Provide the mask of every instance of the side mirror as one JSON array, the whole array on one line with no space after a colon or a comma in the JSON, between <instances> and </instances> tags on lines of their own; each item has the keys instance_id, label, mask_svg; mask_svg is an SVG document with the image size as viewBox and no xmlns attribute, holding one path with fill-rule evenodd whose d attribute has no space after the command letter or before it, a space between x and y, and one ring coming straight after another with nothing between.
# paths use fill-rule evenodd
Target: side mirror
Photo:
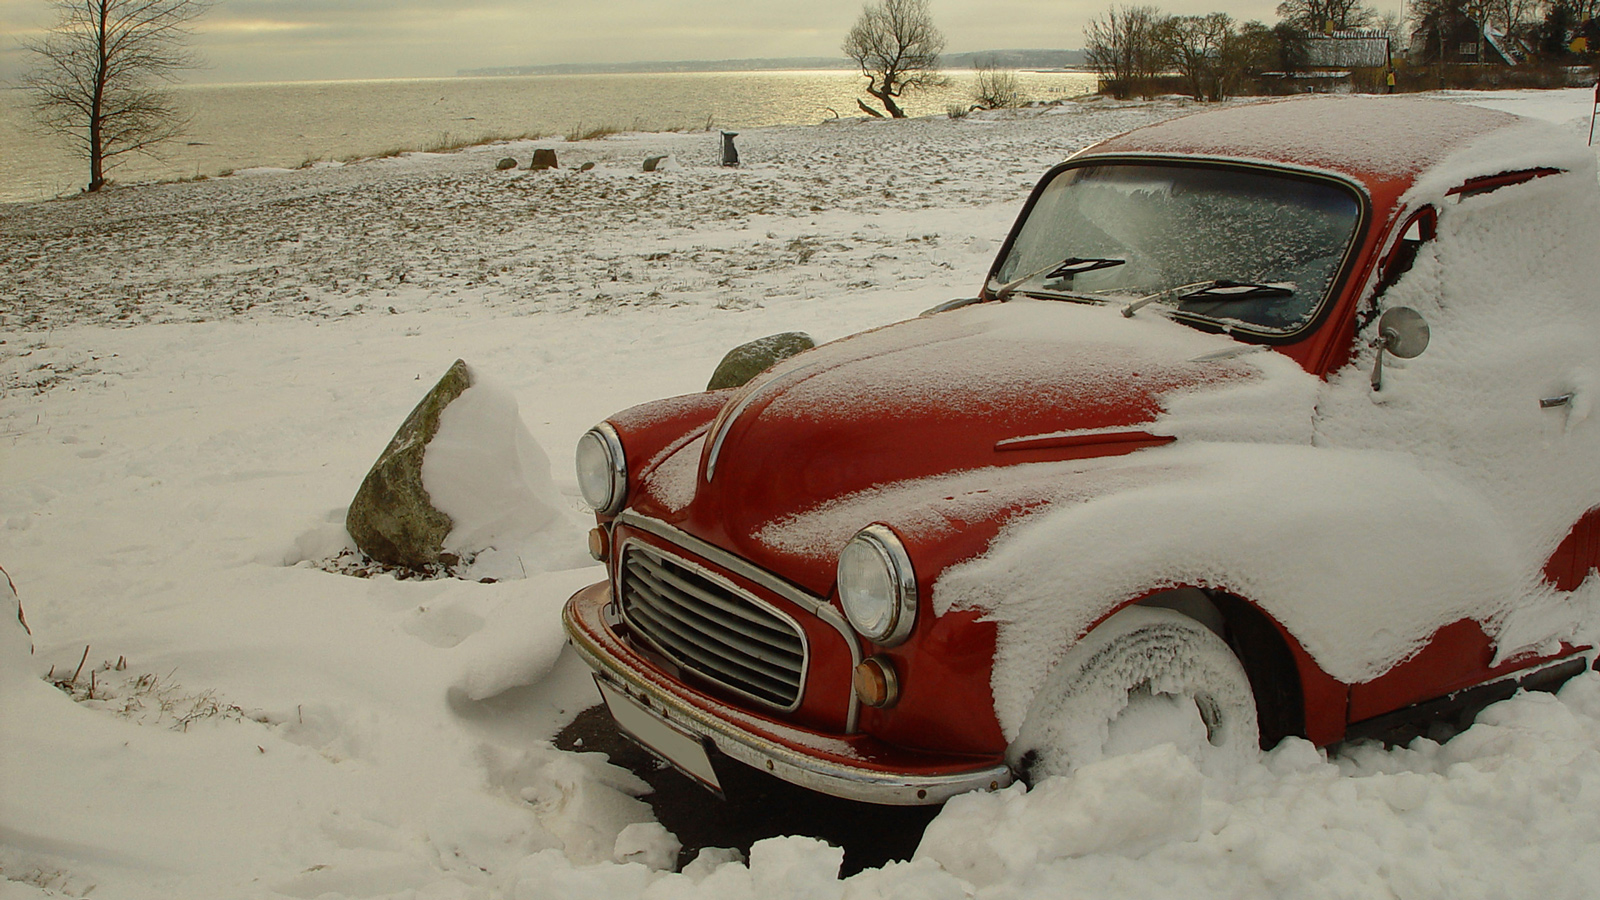
<instances>
[{"instance_id":1,"label":"side mirror","mask_svg":"<svg viewBox=\"0 0 1600 900\"><path fill-rule=\"evenodd\" d=\"M1426 350L1430 340L1430 329L1422 315L1412 308L1396 307L1385 311L1378 323L1379 335L1371 343L1378 350L1371 381L1373 390L1382 390L1382 366L1384 354L1388 353L1400 359L1413 359Z\"/></svg>"}]
</instances>

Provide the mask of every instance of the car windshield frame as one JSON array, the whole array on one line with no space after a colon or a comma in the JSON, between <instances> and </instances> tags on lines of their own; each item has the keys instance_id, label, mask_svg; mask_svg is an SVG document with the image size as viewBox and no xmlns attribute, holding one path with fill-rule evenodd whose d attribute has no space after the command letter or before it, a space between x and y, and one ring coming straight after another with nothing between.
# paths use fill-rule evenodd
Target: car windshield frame
<instances>
[{"instance_id":1,"label":"car windshield frame","mask_svg":"<svg viewBox=\"0 0 1600 900\"><path fill-rule=\"evenodd\" d=\"M1302 340L1319 329L1346 284L1371 220L1371 198L1361 183L1329 173L1288 166L1242 161L1143 155L1109 155L1074 158L1052 168L1035 187L994 262L986 280L983 300L1019 295L1045 299L1125 305L1157 291L1173 291L1154 305L1165 315L1202 330L1226 333L1254 343L1284 344ZM1251 191L1266 196L1265 186L1274 183L1287 186L1296 181L1319 186L1322 199L1353 200L1354 217L1343 211L1348 227L1341 247L1327 245L1326 283L1320 295L1301 296L1298 308L1304 310L1299 319L1281 328L1229 314L1231 303L1216 301L1214 307L1201 309L1202 303L1180 304L1185 297L1197 299L1210 282L1191 278L1141 287L1129 285L1107 290L1094 289L1095 282L1114 284L1134 270L1128 265L1099 266L1091 271L1087 287L1078 288L1078 278L1068 279L1069 284L1045 287L1043 283L1059 267L1053 263L1118 256L1104 246L1059 247L1060 260L1036 252L1031 260L1011 262L1019 240L1028 238L1029 223L1060 179L1082 169L1163 169L1187 170L1196 177L1247 178L1252 184ZM1215 271L1202 276L1230 285L1236 282L1257 282L1262 289L1285 283L1249 272ZM1263 290L1255 292L1262 300L1271 292Z\"/></svg>"}]
</instances>

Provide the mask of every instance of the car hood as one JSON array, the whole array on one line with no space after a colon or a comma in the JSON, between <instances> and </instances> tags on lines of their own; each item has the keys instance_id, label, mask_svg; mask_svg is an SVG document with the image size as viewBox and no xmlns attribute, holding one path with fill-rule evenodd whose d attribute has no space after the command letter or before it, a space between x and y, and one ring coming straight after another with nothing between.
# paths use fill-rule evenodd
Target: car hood
<instances>
[{"instance_id":1,"label":"car hood","mask_svg":"<svg viewBox=\"0 0 1600 900\"><path fill-rule=\"evenodd\" d=\"M1117 455L1169 442L1180 434L1163 418L1175 402L1262 381L1258 357L1274 357L1298 371L1286 358L1185 327L1151 312L1129 319L1114 308L1063 302L1015 300L983 304L904 322L835 341L785 361L734 393L700 439L687 444L644 478L647 495L635 506L769 568L810 572L795 579L822 593L831 579L831 548L821 548L809 565L780 559L793 553L761 538L766 525L894 484L992 467Z\"/></svg>"}]
</instances>

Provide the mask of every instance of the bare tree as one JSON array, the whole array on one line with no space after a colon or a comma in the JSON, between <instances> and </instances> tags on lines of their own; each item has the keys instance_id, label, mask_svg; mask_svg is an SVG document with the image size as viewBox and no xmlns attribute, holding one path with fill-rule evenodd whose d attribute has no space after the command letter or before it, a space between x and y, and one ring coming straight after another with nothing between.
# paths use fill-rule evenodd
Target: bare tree
<instances>
[{"instance_id":1,"label":"bare tree","mask_svg":"<svg viewBox=\"0 0 1600 900\"><path fill-rule=\"evenodd\" d=\"M1166 56L1188 85L1190 95L1196 100L1222 100L1227 94L1235 75L1235 46L1239 39L1229 14L1217 12L1202 16L1179 16L1168 19L1164 28L1160 29L1159 37Z\"/></svg>"},{"instance_id":2,"label":"bare tree","mask_svg":"<svg viewBox=\"0 0 1600 900\"><path fill-rule=\"evenodd\" d=\"M1486 21L1492 0L1409 0L1409 16L1412 22L1424 27L1454 16L1461 16L1481 25Z\"/></svg>"},{"instance_id":3,"label":"bare tree","mask_svg":"<svg viewBox=\"0 0 1600 900\"><path fill-rule=\"evenodd\" d=\"M35 114L46 129L71 139L75 152L90 163L88 191L98 191L107 184L106 171L128 153L145 152L180 135L188 120L159 83L173 81L179 71L197 66L199 61L187 48L190 23L208 9L212 0L50 0L58 14L58 23L41 39L24 44L41 59L40 66L22 77L22 85L32 92Z\"/></svg>"},{"instance_id":4,"label":"bare tree","mask_svg":"<svg viewBox=\"0 0 1600 900\"><path fill-rule=\"evenodd\" d=\"M1526 32L1529 26L1536 21L1537 0L1488 0L1485 8L1486 24L1498 27L1505 35L1514 36Z\"/></svg>"},{"instance_id":5,"label":"bare tree","mask_svg":"<svg viewBox=\"0 0 1600 900\"><path fill-rule=\"evenodd\" d=\"M1377 20L1377 12L1359 0L1283 0L1277 7L1277 13L1285 21L1307 32L1320 33L1331 30L1336 31L1367 28Z\"/></svg>"},{"instance_id":6,"label":"bare tree","mask_svg":"<svg viewBox=\"0 0 1600 900\"><path fill-rule=\"evenodd\" d=\"M1085 30L1085 52L1087 64L1101 76L1114 96L1125 97L1135 93L1148 93L1152 78L1166 69L1169 61L1160 36L1169 17L1154 6L1115 6L1103 16L1092 20Z\"/></svg>"},{"instance_id":7,"label":"bare tree","mask_svg":"<svg viewBox=\"0 0 1600 900\"><path fill-rule=\"evenodd\" d=\"M905 113L895 100L908 91L941 86L946 82L938 70L939 56L945 45L944 35L934 26L926 0L880 0L866 4L842 46L844 53L856 62L867 81L866 91L877 99L893 118L904 118ZM858 99L858 106L871 115L882 115Z\"/></svg>"}]
</instances>

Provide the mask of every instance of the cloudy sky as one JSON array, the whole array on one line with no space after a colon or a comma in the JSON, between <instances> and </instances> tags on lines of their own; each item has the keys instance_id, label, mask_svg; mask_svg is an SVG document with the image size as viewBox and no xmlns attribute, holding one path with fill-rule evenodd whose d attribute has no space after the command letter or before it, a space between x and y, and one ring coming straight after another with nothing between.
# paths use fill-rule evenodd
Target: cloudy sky
<instances>
[{"instance_id":1,"label":"cloudy sky","mask_svg":"<svg viewBox=\"0 0 1600 900\"><path fill-rule=\"evenodd\" d=\"M861 0L220 0L196 26L196 46L210 63L186 81L223 82L446 76L469 68L585 62L614 62L840 55L839 44L861 9ZM1112 0L931 0L930 6L952 52L1013 48L1081 48L1085 23L1109 8ZM0 80L14 77L27 63L17 41L48 27L54 19L48 0L0 0ZM1158 4L1172 14L1225 10L1240 19L1275 20L1275 0L1172 0Z\"/></svg>"}]
</instances>

